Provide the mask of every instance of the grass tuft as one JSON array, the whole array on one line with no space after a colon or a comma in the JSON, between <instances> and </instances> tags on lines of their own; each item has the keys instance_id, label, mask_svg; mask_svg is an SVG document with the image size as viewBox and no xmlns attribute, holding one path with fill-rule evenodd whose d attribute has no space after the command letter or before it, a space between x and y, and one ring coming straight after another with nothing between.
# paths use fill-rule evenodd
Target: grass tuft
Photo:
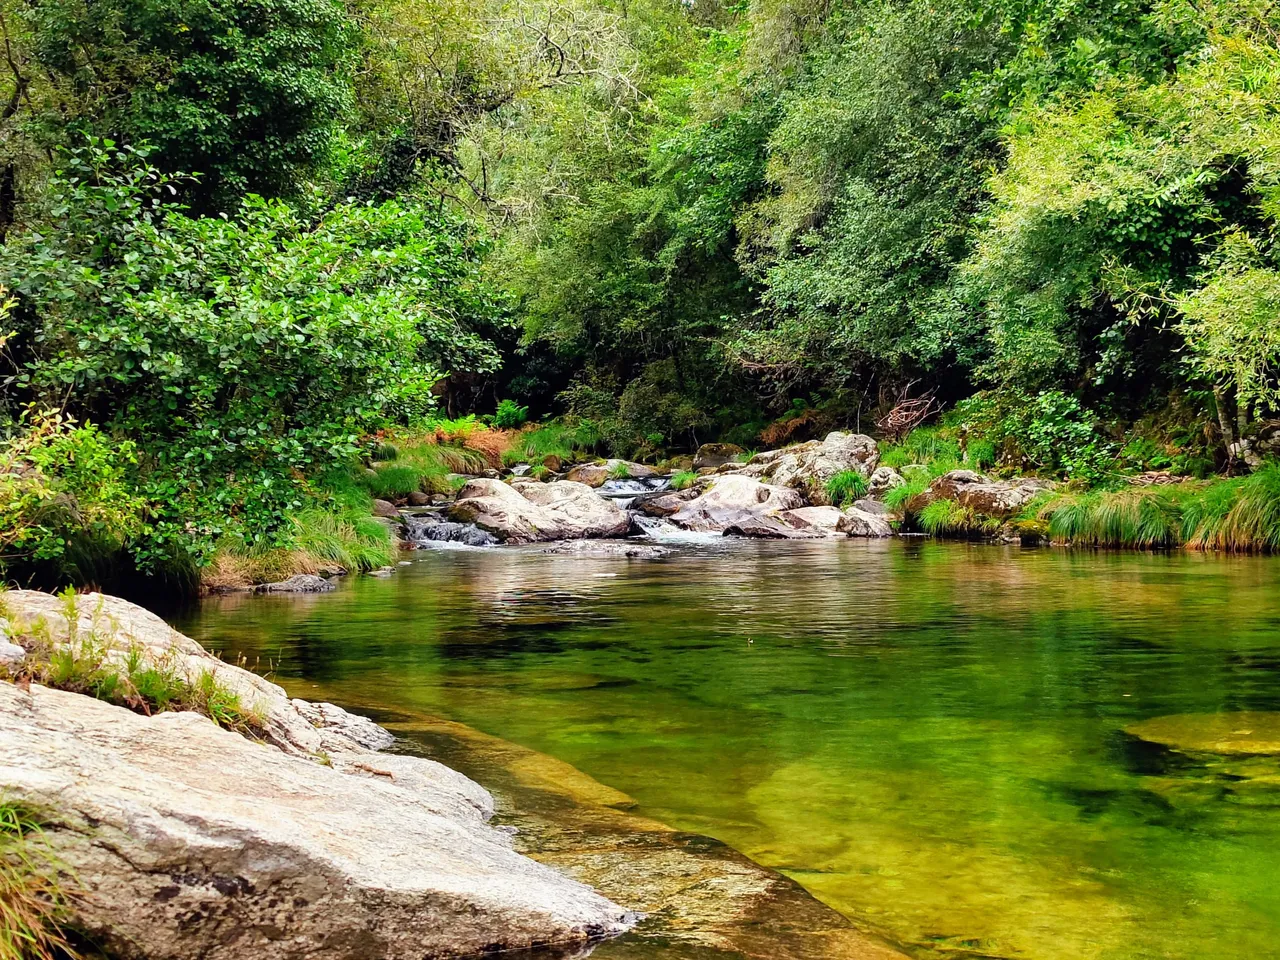
<instances>
[{"instance_id":1,"label":"grass tuft","mask_svg":"<svg viewBox=\"0 0 1280 960\"><path fill-rule=\"evenodd\" d=\"M0 960L78 960L79 955L68 939L69 897L63 882L64 870L46 842L42 819L38 812L19 801L0 798Z\"/></svg>"},{"instance_id":2,"label":"grass tuft","mask_svg":"<svg viewBox=\"0 0 1280 960\"><path fill-rule=\"evenodd\" d=\"M691 471L680 471L674 474L670 481L670 488L677 491L685 490L694 484L698 478L698 473Z\"/></svg>"},{"instance_id":3,"label":"grass tuft","mask_svg":"<svg viewBox=\"0 0 1280 960\"><path fill-rule=\"evenodd\" d=\"M845 470L836 473L828 481L825 488L828 496L832 504L838 507L843 507L866 496L869 489L867 479L857 470Z\"/></svg>"}]
</instances>

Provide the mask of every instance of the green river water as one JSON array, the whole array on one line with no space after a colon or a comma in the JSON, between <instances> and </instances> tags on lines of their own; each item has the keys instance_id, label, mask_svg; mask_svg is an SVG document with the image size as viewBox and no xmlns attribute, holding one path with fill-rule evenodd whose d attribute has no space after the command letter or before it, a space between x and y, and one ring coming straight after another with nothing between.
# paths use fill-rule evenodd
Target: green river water
<instances>
[{"instance_id":1,"label":"green river water","mask_svg":"<svg viewBox=\"0 0 1280 960\"><path fill-rule=\"evenodd\" d=\"M520 549L422 551L390 579L357 578L328 595L212 598L176 624L226 657L247 657L296 693L348 691L352 701L443 716L561 759L635 799L644 815L714 837L797 880L816 897L920 956L994 956L1047 960L1280 957L1280 757L1215 757L1173 752L1125 731L1141 721L1173 715L1280 711L1280 559L1075 552L916 542L726 543L685 548L653 561L579 559Z\"/></svg>"}]
</instances>

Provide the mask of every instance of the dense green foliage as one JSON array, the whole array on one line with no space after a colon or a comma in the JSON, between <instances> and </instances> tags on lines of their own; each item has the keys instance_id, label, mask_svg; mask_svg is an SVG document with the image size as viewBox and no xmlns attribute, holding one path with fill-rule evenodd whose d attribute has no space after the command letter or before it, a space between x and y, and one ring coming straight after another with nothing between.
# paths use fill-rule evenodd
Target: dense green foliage
<instances>
[{"instance_id":1,"label":"dense green foliage","mask_svg":"<svg viewBox=\"0 0 1280 960\"><path fill-rule=\"evenodd\" d=\"M447 487L440 457L417 452L369 472L387 432L474 413L501 432L557 414L564 422L481 451L492 466L526 460L541 471L583 452L661 459L710 439L771 446L838 428L868 429L903 400L952 410L943 423L888 445L886 465L916 465L908 489L947 466L1032 471L1094 486L1143 468L1199 476L1254 467L1266 421L1280 411L1280 263L1276 249L1280 14L1267 4L936 0L732 5L655 0L494 0L408 4L400 0L219 0L211 3L41 0L0 9L7 54L0 76L0 279L13 299L0 338L0 428L7 434L3 554L90 579L89 555L123 554L141 569L197 569L222 554L268 569L283 550L362 565L386 556L385 538L360 523L371 499Z\"/></svg>"}]
</instances>

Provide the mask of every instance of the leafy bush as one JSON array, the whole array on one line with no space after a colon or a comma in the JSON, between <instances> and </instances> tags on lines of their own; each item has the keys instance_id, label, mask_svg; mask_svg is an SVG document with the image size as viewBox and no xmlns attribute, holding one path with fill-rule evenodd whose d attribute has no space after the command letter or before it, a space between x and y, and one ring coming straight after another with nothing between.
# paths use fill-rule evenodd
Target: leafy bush
<instances>
[{"instance_id":1,"label":"leafy bush","mask_svg":"<svg viewBox=\"0 0 1280 960\"><path fill-rule=\"evenodd\" d=\"M307 501L306 478L358 454L362 437L396 421L422 416L432 405L431 389L442 370L490 370L498 353L479 330L497 314L465 229L410 201L337 205L317 219L279 202L248 197L236 218L193 218L159 201L181 179L163 175L146 162L147 151L95 141L62 156L39 221L0 247L0 280L13 285L16 356L23 358L12 384L32 398L97 412L104 430L131 438L139 447L137 491L153 516L131 548L141 566L162 565L182 553L202 563L225 537L288 539L291 515Z\"/></svg>"},{"instance_id":2,"label":"leafy bush","mask_svg":"<svg viewBox=\"0 0 1280 960\"><path fill-rule=\"evenodd\" d=\"M868 489L867 479L859 472L855 470L845 470L836 473L828 481L826 485L826 492L833 505L842 507L866 496Z\"/></svg>"},{"instance_id":3,"label":"leafy bush","mask_svg":"<svg viewBox=\"0 0 1280 960\"><path fill-rule=\"evenodd\" d=\"M494 426L501 429L515 429L521 427L528 419L528 407L518 405L515 401L508 399L500 401L492 420Z\"/></svg>"},{"instance_id":4,"label":"leafy bush","mask_svg":"<svg viewBox=\"0 0 1280 960\"><path fill-rule=\"evenodd\" d=\"M108 558L145 533L144 502L135 492L134 478L137 462L135 446L128 440L113 441L91 424L77 426L73 420L56 413L35 414L17 425L18 432L0 445L0 572L11 558L50 563L67 573L73 573L77 561L95 554Z\"/></svg>"}]
</instances>

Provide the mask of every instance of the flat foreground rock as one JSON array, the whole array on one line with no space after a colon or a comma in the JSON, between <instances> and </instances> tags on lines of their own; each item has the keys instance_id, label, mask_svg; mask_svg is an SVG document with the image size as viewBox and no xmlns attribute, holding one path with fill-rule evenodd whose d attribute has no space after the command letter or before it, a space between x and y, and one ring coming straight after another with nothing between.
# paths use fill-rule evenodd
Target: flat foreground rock
<instances>
[{"instance_id":1,"label":"flat foreground rock","mask_svg":"<svg viewBox=\"0 0 1280 960\"><path fill-rule=\"evenodd\" d=\"M281 688L223 663L220 682L239 672L244 698L265 716L280 745L252 741L192 712L143 715L78 694L0 681L0 794L37 809L46 823L45 837L80 888L73 904L75 922L116 955L151 960L298 960L302 958L388 960L470 956L543 944L583 942L624 931L634 917L591 889L513 851L507 834L488 825L493 800L481 786L433 760L373 752L391 739L380 727L333 706L290 700ZM198 645L132 605L87 597L97 642L140 648L149 659L172 655L176 670L211 659ZM67 624L44 596L23 591L3 597L11 619L43 617L50 637L64 636ZM105 608L120 613L126 624L103 617Z\"/></svg>"}]
</instances>

